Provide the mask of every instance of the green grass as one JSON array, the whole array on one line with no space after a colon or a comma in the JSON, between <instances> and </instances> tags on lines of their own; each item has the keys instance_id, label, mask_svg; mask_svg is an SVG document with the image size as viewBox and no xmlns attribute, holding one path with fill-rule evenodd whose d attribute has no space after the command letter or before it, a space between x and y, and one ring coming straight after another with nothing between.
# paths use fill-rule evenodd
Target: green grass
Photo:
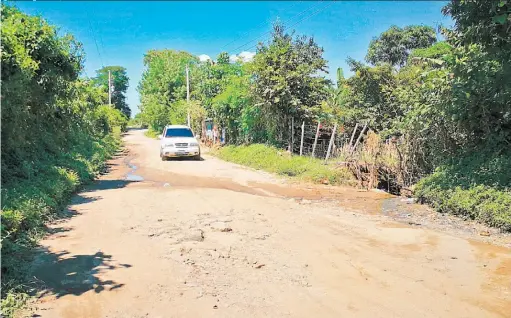
<instances>
[{"instance_id":1,"label":"green grass","mask_svg":"<svg viewBox=\"0 0 511 318\"><path fill-rule=\"evenodd\" d=\"M146 136L150 138L152 138L156 139L160 134L160 132L156 131L151 128L150 128L143 134Z\"/></svg>"},{"instance_id":2,"label":"green grass","mask_svg":"<svg viewBox=\"0 0 511 318\"><path fill-rule=\"evenodd\" d=\"M328 180L329 184L344 185L357 185L356 181L351 172L345 168L341 168L325 164L323 160L315 159L303 156L291 156L283 151L273 147L261 144L253 144L246 146L229 146L223 147L213 152L213 154L224 160L240 164L257 169L263 170L281 175L318 183Z\"/></svg>"},{"instance_id":3,"label":"green grass","mask_svg":"<svg viewBox=\"0 0 511 318\"><path fill-rule=\"evenodd\" d=\"M415 189L415 194L421 202L429 204L440 212L453 214L477 220L506 231L511 231L511 153L506 153L474 152L455 160L439 168L431 175L419 181Z\"/></svg>"},{"instance_id":4,"label":"green grass","mask_svg":"<svg viewBox=\"0 0 511 318\"><path fill-rule=\"evenodd\" d=\"M475 153L455 158L449 163L437 169L434 173L420 181L415 188L415 194L421 202L428 204L440 212L452 214L477 220L484 223L511 232L511 153ZM325 165L323 160L313 159L308 157L292 156L283 151L273 147L261 144L253 144L248 146L226 146L214 151L213 155L225 160L258 169L311 182L322 182L327 179L330 184L343 185L357 185L355 178L349 170L331 165Z\"/></svg>"},{"instance_id":5,"label":"green grass","mask_svg":"<svg viewBox=\"0 0 511 318\"><path fill-rule=\"evenodd\" d=\"M51 155L47 153L41 155L40 159L27 165L27 177L21 178L12 177L2 185L2 223L1 227L2 241L2 312L5 317L11 317L17 309L21 308L28 298L27 291L28 273L37 241L44 233L45 223L55 218L58 211L62 209L72 194L83 184L91 181L104 169L106 162L120 147L120 130L116 130L114 133L103 138L92 138L84 134L73 136L71 147L64 152Z\"/></svg>"}]
</instances>

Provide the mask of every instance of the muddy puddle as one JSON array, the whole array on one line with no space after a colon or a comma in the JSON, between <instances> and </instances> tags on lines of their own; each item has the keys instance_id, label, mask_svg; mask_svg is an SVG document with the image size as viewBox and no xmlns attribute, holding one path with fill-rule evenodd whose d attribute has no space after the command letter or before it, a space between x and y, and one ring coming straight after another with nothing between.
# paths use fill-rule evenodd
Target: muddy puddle
<instances>
[{"instance_id":1,"label":"muddy puddle","mask_svg":"<svg viewBox=\"0 0 511 318\"><path fill-rule=\"evenodd\" d=\"M135 174L138 168L137 166L130 163L128 163L128 165L131 170L125 177L126 181L136 182L140 182L145 180L144 179L142 176Z\"/></svg>"},{"instance_id":2,"label":"muddy puddle","mask_svg":"<svg viewBox=\"0 0 511 318\"><path fill-rule=\"evenodd\" d=\"M132 157L125 157L124 163L128 171L123 178L128 181L132 181L134 185L145 187L154 187L169 190L183 188L195 188L218 189L259 196L292 199L299 203L320 202L329 202L341 208L390 218L384 227L415 227L428 228L456 233L470 237L479 237L480 232L492 231L481 225L474 225L452 216L445 216L433 211L425 205L418 204L407 198L395 196L385 192L357 189L349 187L305 184L291 184L285 185L255 182L248 182L244 185L227 178L205 177L182 174L150 168L140 167L131 162L136 158ZM494 243L511 248L511 240L493 231L490 239Z\"/></svg>"},{"instance_id":3,"label":"muddy puddle","mask_svg":"<svg viewBox=\"0 0 511 318\"><path fill-rule=\"evenodd\" d=\"M189 188L197 188L218 189L266 197L275 197L293 199L299 202L331 202L341 207L374 215L383 215L395 217L401 222L405 221L406 226L415 226L420 224L406 219L413 213L425 214L425 207L418 204L410 204L409 199L398 197L382 191L371 191L349 187L302 184L292 184L284 185L255 182L249 182L245 185L235 182L227 178L221 178L194 176L144 167L139 167L131 162L136 158L128 155L123 162L130 169L124 178L128 181L140 182L142 186L162 187L166 189Z\"/></svg>"},{"instance_id":4,"label":"muddy puddle","mask_svg":"<svg viewBox=\"0 0 511 318\"><path fill-rule=\"evenodd\" d=\"M291 199L298 201L328 201L337 202L340 206L356 210L361 210L373 214L380 214L386 201L396 197L387 193L353 189L354 188L336 187L317 185L282 185L266 183L253 182L249 182L245 185L238 183L226 178L218 178L194 176L180 174L168 171L163 171L155 169L139 167L132 163L133 157L127 157L124 162L130 171L125 175L126 181L142 182L147 185L162 187L169 189L184 188L198 188L219 189L248 194L267 197L277 197Z\"/></svg>"},{"instance_id":5,"label":"muddy puddle","mask_svg":"<svg viewBox=\"0 0 511 318\"><path fill-rule=\"evenodd\" d=\"M180 174L167 171L161 171L156 169L144 168L140 168L132 163L133 157L127 157L124 163L130 168L130 172L126 174L125 179L128 181L142 182L171 189L174 188L199 188L220 189L262 196L271 196L270 194L255 188L249 186L245 186L234 182L229 179L203 177Z\"/></svg>"}]
</instances>

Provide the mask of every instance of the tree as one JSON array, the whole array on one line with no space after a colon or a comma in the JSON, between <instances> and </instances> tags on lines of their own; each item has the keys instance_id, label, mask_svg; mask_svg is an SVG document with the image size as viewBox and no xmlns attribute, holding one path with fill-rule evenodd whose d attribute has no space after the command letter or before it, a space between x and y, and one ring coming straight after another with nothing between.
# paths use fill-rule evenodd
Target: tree
<instances>
[{"instance_id":1,"label":"tree","mask_svg":"<svg viewBox=\"0 0 511 318\"><path fill-rule=\"evenodd\" d=\"M239 142L241 136L245 140L250 139L255 129L249 123L245 121L246 115L245 111L249 108L252 103L252 97L250 93L250 76L247 65L236 64L230 67L240 67L239 72L227 74L221 86L221 92L212 99L212 112L213 117L221 126L226 128L227 137L231 143L235 143Z\"/></svg>"},{"instance_id":2,"label":"tree","mask_svg":"<svg viewBox=\"0 0 511 318\"><path fill-rule=\"evenodd\" d=\"M429 47L425 48L416 49L412 51L409 55L407 64L420 63L426 63L438 66L443 65L445 57L453 53L453 48L448 42L442 41L443 42L438 42Z\"/></svg>"},{"instance_id":3,"label":"tree","mask_svg":"<svg viewBox=\"0 0 511 318\"><path fill-rule=\"evenodd\" d=\"M126 68L119 66L106 66L97 71L94 80L95 84L101 87L108 93L108 76L109 70L111 74L112 88L112 103L116 109L120 110L128 119L131 115L131 111L129 107L126 102L126 94L128 87L129 83L129 79L126 72Z\"/></svg>"},{"instance_id":4,"label":"tree","mask_svg":"<svg viewBox=\"0 0 511 318\"><path fill-rule=\"evenodd\" d=\"M400 28L396 26L392 26L378 37L373 39L370 43L366 57L366 61L374 65L384 63L388 63L394 66L403 66L406 62L410 51L414 49L428 47L437 41L435 31L432 27L426 26L408 26L404 28Z\"/></svg>"},{"instance_id":5,"label":"tree","mask_svg":"<svg viewBox=\"0 0 511 318\"><path fill-rule=\"evenodd\" d=\"M316 44L313 38L309 38L305 36L294 36L294 32L287 33L283 25L276 23L273 27L272 39L266 44L259 44L253 64L253 92L264 115L268 132L274 143L281 144L288 140L289 132L289 122L292 116L299 121L312 117L311 108L319 105L326 96L326 91L329 81L319 74L327 71L326 60L322 57L323 49Z\"/></svg>"},{"instance_id":6,"label":"tree","mask_svg":"<svg viewBox=\"0 0 511 318\"><path fill-rule=\"evenodd\" d=\"M186 75L185 71L187 64L191 69L191 80L192 92L198 80L193 77L195 66L199 60L188 52L171 50L150 50L145 54L144 59L145 69L138 87L141 99L140 109L149 126L154 130L159 131L167 124L184 124L186 116L187 110L180 101L186 100Z\"/></svg>"},{"instance_id":7,"label":"tree","mask_svg":"<svg viewBox=\"0 0 511 318\"><path fill-rule=\"evenodd\" d=\"M351 126L358 122L368 121L369 127L376 131L385 134L390 132L392 127L392 122L397 118L402 115L402 108L391 104L389 97L389 93L396 87L395 70L388 64L377 65L373 67L365 65L352 59L347 61L355 75L346 80L349 91L344 107L348 110L346 120Z\"/></svg>"},{"instance_id":8,"label":"tree","mask_svg":"<svg viewBox=\"0 0 511 318\"><path fill-rule=\"evenodd\" d=\"M511 141L511 2L507 0L493 1L452 1L444 8L443 12L452 16L456 22L453 31L446 31L447 38L455 49L449 63L452 73L452 103L446 106L445 111L451 116L453 123L461 133L465 146L478 147L488 147L487 143L492 143L495 149L509 149Z\"/></svg>"},{"instance_id":9,"label":"tree","mask_svg":"<svg viewBox=\"0 0 511 318\"><path fill-rule=\"evenodd\" d=\"M511 52L511 1L507 0L491 0L483 1L468 0L464 1L451 1L443 9L443 13L447 15L451 15L455 22L455 27L453 31L448 33L451 42L456 45L465 46L476 43L493 53L501 53L508 57Z\"/></svg>"},{"instance_id":10,"label":"tree","mask_svg":"<svg viewBox=\"0 0 511 318\"><path fill-rule=\"evenodd\" d=\"M24 174L19 170L25 161L36 158L45 152L58 152L61 142L68 132L69 118L75 115L66 103L72 94L73 82L77 80L82 67L83 55L80 44L70 35L59 36L56 28L40 17L26 15L15 7L7 6L2 3L1 54L1 72L2 102L1 120L2 124L1 140L2 152L2 182L10 175Z\"/></svg>"},{"instance_id":11,"label":"tree","mask_svg":"<svg viewBox=\"0 0 511 318\"><path fill-rule=\"evenodd\" d=\"M224 65L229 63L229 54L227 52L223 52L219 54L217 58L217 63L220 64L224 64Z\"/></svg>"},{"instance_id":12,"label":"tree","mask_svg":"<svg viewBox=\"0 0 511 318\"><path fill-rule=\"evenodd\" d=\"M1 118L2 126L1 187L2 192L1 231L2 256L1 275L2 315L12 316L18 301L25 298L20 292L28 291L27 273L38 235L52 215L81 181L92 179L95 171L99 171L102 162L115 147L112 131L125 126L126 118L116 109L103 105L105 101L105 92L89 80L79 78L84 57L81 44L69 34L63 34L41 17L27 15L16 8L1 3L1 75L2 103Z\"/></svg>"}]
</instances>

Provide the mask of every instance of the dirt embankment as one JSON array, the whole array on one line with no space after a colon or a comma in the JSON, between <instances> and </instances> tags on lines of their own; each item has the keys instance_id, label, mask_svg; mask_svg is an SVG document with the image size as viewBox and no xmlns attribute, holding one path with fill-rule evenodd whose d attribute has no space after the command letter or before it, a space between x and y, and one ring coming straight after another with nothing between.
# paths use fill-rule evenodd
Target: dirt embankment
<instances>
[{"instance_id":1,"label":"dirt embankment","mask_svg":"<svg viewBox=\"0 0 511 318\"><path fill-rule=\"evenodd\" d=\"M488 233L500 246L485 243L478 239L486 228L443 216L383 193L365 192L356 189L290 184L269 174L251 170L205 155L203 161L161 161L158 156L158 142L147 138L139 131L131 131L125 138L129 153L112 161L111 172L74 198L67 211L67 218L51 226L51 235L42 242L40 254L34 264L34 276L42 292L35 311L42 317L364 317L507 317L511 311L511 249L504 247L511 242L509 237Z\"/></svg>"}]
</instances>

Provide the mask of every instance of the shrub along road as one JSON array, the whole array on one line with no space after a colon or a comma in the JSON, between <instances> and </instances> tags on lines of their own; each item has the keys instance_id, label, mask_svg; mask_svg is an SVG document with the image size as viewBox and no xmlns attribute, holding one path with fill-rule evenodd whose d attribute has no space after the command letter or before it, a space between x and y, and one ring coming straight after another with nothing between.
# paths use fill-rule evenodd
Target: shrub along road
<instances>
[{"instance_id":1,"label":"shrub along road","mask_svg":"<svg viewBox=\"0 0 511 318\"><path fill-rule=\"evenodd\" d=\"M33 275L40 283L41 297L35 305L36 312L43 317L379 317L504 317L511 312L511 249L414 225L399 223L380 212L389 195L346 188L292 184L266 173L251 170L205 155L202 161L183 160L162 162L158 155L159 142L145 137L142 131L130 131L125 138L127 154L111 161L111 172L74 197L66 212L69 217L50 226L50 235L41 242L41 252L34 262Z\"/></svg>"}]
</instances>

